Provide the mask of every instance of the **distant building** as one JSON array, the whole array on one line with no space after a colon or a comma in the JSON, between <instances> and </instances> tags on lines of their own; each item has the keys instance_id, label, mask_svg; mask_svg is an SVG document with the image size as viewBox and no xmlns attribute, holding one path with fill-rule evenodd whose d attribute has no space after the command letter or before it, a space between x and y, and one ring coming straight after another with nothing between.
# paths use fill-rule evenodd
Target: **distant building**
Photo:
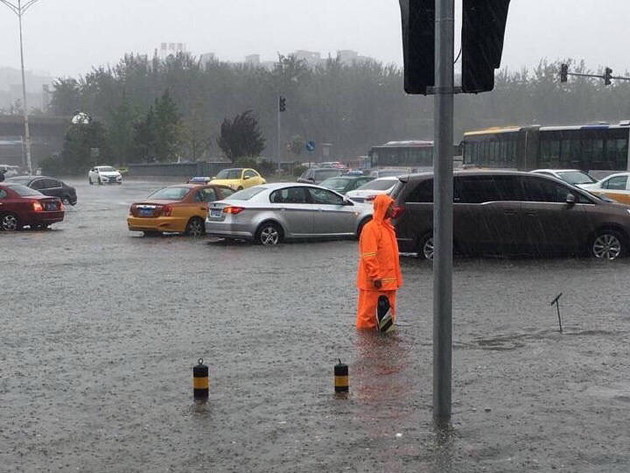
<instances>
[{"instance_id":1,"label":"distant building","mask_svg":"<svg viewBox=\"0 0 630 473\"><path fill-rule=\"evenodd\" d=\"M338 50L337 53L337 58L342 64L347 65L351 65L355 63L370 61L371 59L370 57L364 56L359 55L358 52L351 50Z\"/></svg>"},{"instance_id":2,"label":"distant building","mask_svg":"<svg viewBox=\"0 0 630 473\"><path fill-rule=\"evenodd\" d=\"M290 54L291 55L296 57L296 59L304 61L310 66L317 66L323 62L320 52L315 52L303 50L297 50Z\"/></svg>"},{"instance_id":3,"label":"distant building","mask_svg":"<svg viewBox=\"0 0 630 473\"><path fill-rule=\"evenodd\" d=\"M10 111L11 108L17 105L21 106L23 98L22 91L22 79L20 70L6 67L0 67L0 109ZM44 87L50 88L54 79L45 72L41 72L25 71L25 76L27 96L27 103L29 110L36 109L46 110L49 100L45 98Z\"/></svg>"},{"instance_id":4,"label":"distant building","mask_svg":"<svg viewBox=\"0 0 630 473\"><path fill-rule=\"evenodd\" d=\"M166 59L168 56L186 52L186 46L184 43L162 42L158 51L158 57L161 59Z\"/></svg>"}]
</instances>

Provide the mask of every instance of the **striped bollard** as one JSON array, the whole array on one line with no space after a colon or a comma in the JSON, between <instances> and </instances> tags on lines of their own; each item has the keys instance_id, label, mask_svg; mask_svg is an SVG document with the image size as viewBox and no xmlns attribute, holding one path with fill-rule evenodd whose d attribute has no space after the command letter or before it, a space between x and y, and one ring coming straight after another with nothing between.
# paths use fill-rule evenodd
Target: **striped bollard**
<instances>
[{"instance_id":1,"label":"striped bollard","mask_svg":"<svg viewBox=\"0 0 630 473\"><path fill-rule=\"evenodd\" d=\"M349 392L349 386L348 365L342 363L339 358L339 363L334 366L335 390L335 394L344 394Z\"/></svg>"},{"instance_id":2,"label":"striped bollard","mask_svg":"<svg viewBox=\"0 0 630 473\"><path fill-rule=\"evenodd\" d=\"M202 363L204 359L200 358L197 365L193 367L193 377L194 399L196 401L202 401L204 402L208 400L209 392L208 367Z\"/></svg>"}]
</instances>

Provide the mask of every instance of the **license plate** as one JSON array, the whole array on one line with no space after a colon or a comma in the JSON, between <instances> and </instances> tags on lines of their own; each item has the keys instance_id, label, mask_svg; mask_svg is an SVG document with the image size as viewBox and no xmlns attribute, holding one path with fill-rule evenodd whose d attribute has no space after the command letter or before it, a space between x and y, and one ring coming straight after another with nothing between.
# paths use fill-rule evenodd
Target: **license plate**
<instances>
[{"instance_id":1,"label":"license plate","mask_svg":"<svg viewBox=\"0 0 630 473\"><path fill-rule=\"evenodd\" d=\"M220 209L212 209L210 215L215 218L220 218L222 214L222 210Z\"/></svg>"},{"instance_id":2,"label":"license plate","mask_svg":"<svg viewBox=\"0 0 630 473\"><path fill-rule=\"evenodd\" d=\"M153 210L151 209L139 209L139 216L142 216L147 217L152 215L153 214Z\"/></svg>"},{"instance_id":3,"label":"license plate","mask_svg":"<svg viewBox=\"0 0 630 473\"><path fill-rule=\"evenodd\" d=\"M57 210L57 204L53 202L47 202L49 203L45 203L45 209L48 211L52 211Z\"/></svg>"}]
</instances>

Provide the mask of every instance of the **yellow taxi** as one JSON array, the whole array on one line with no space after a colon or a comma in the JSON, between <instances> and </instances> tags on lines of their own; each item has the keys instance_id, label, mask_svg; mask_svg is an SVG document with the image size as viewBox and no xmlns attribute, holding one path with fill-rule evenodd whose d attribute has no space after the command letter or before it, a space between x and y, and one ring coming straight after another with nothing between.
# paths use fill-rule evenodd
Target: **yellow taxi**
<instances>
[{"instance_id":1,"label":"yellow taxi","mask_svg":"<svg viewBox=\"0 0 630 473\"><path fill-rule=\"evenodd\" d=\"M266 183L266 181L256 170L249 168L231 168L222 170L211 179L210 184L214 184L227 186L236 191L246 188Z\"/></svg>"},{"instance_id":2,"label":"yellow taxi","mask_svg":"<svg viewBox=\"0 0 630 473\"><path fill-rule=\"evenodd\" d=\"M198 236L205 234L205 222L208 212L208 203L213 201L227 199L234 191L230 187L218 185L186 183L168 186L151 193L144 201L133 203L130 207L127 222L130 231L141 231L146 236L155 236L167 232L183 233L187 235Z\"/></svg>"}]
</instances>

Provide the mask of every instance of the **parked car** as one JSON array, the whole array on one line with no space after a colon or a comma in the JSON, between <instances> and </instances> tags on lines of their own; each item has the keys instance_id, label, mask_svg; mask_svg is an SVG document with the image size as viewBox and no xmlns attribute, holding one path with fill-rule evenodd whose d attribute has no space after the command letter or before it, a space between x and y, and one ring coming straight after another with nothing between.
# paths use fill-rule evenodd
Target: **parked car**
<instances>
[{"instance_id":1,"label":"parked car","mask_svg":"<svg viewBox=\"0 0 630 473\"><path fill-rule=\"evenodd\" d=\"M231 168L221 170L217 175L213 177L210 183L214 184L227 186L236 191L266 183L266 181L256 170L249 168Z\"/></svg>"},{"instance_id":2,"label":"parked car","mask_svg":"<svg viewBox=\"0 0 630 473\"><path fill-rule=\"evenodd\" d=\"M587 172L576 169L537 169L530 172L541 174L548 175L564 181L570 184L580 186L584 184L592 184L598 181L587 173Z\"/></svg>"},{"instance_id":3,"label":"parked car","mask_svg":"<svg viewBox=\"0 0 630 473\"><path fill-rule=\"evenodd\" d=\"M6 231L20 230L25 226L32 228L46 228L51 224L63 221L64 217L64 208L60 198L46 196L38 191L21 184L4 182L0 186L0 229Z\"/></svg>"},{"instance_id":4,"label":"parked car","mask_svg":"<svg viewBox=\"0 0 630 473\"><path fill-rule=\"evenodd\" d=\"M398 177L381 177L373 180L361 186L354 190L347 192L346 196L356 202L371 202L379 194L389 194L393 189L399 180Z\"/></svg>"},{"instance_id":5,"label":"parked car","mask_svg":"<svg viewBox=\"0 0 630 473\"><path fill-rule=\"evenodd\" d=\"M276 245L284 240L323 238L358 237L364 224L371 219L372 206L358 204L338 193L318 186L295 183L276 183L258 186L243 190L232 195L226 200L211 203L205 227L208 235L226 238L254 241L263 245Z\"/></svg>"},{"instance_id":6,"label":"parked car","mask_svg":"<svg viewBox=\"0 0 630 473\"><path fill-rule=\"evenodd\" d=\"M511 171L460 171L454 173L453 226L453 244L456 251L466 254L484 253L540 255L550 253L588 253L597 258L612 260L627 254L630 242L630 206L607 202L579 188L550 177L534 173ZM433 259L433 173L403 176L392 193L397 207L393 221L397 234L401 252L417 252L422 258Z\"/></svg>"},{"instance_id":7,"label":"parked car","mask_svg":"<svg viewBox=\"0 0 630 473\"><path fill-rule=\"evenodd\" d=\"M297 180L298 184L299 183L319 184L328 178L340 176L343 174L343 170L340 168L326 167L328 168L310 168L303 172L301 176Z\"/></svg>"},{"instance_id":8,"label":"parked car","mask_svg":"<svg viewBox=\"0 0 630 473\"><path fill-rule=\"evenodd\" d=\"M413 168L392 168L390 169L374 169L369 171L369 175L375 178L388 177L396 177L413 173L418 171Z\"/></svg>"},{"instance_id":9,"label":"parked car","mask_svg":"<svg viewBox=\"0 0 630 473\"><path fill-rule=\"evenodd\" d=\"M175 232L193 236L200 236L205 232L204 223L208 213L208 203L213 201L227 198L233 194L233 190L226 186L212 185L180 184L165 187L150 194L145 200L131 204L127 220L129 231L142 231L147 236L154 236L166 232Z\"/></svg>"},{"instance_id":10,"label":"parked car","mask_svg":"<svg viewBox=\"0 0 630 473\"><path fill-rule=\"evenodd\" d=\"M36 190L45 195L52 196L60 198L65 205L76 205L77 201L77 194L75 188L56 178L44 176L18 176L6 180L6 182L17 183L21 184Z\"/></svg>"},{"instance_id":11,"label":"parked car","mask_svg":"<svg viewBox=\"0 0 630 473\"><path fill-rule=\"evenodd\" d=\"M118 184L122 184L122 176L120 172L114 168L110 166L96 166L91 168L88 174L88 181L90 185L95 183L99 184L110 184L114 183Z\"/></svg>"},{"instance_id":12,"label":"parked car","mask_svg":"<svg viewBox=\"0 0 630 473\"><path fill-rule=\"evenodd\" d=\"M349 191L353 190L375 179L368 176L348 175L346 174L341 176L329 178L321 182L319 185L326 188L333 190L341 194L345 194Z\"/></svg>"},{"instance_id":13,"label":"parked car","mask_svg":"<svg viewBox=\"0 0 630 473\"><path fill-rule=\"evenodd\" d=\"M630 172L623 172L609 175L601 180L594 183L584 184L580 185L580 187L598 195L602 195L621 203L630 204Z\"/></svg>"}]
</instances>

